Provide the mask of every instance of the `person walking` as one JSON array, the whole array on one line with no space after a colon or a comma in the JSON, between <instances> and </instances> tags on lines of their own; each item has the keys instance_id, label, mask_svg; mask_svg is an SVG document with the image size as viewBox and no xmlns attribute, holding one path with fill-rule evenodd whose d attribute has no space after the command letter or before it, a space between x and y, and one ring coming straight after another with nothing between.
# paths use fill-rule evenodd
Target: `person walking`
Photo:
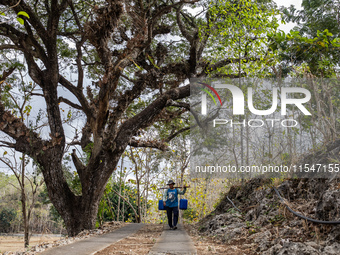
<instances>
[{"instance_id":1,"label":"person walking","mask_svg":"<svg viewBox=\"0 0 340 255\"><path fill-rule=\"evenodd\" d=\"M183 195L185 194L187 186L184 186L183 192L177 188L173 188L175 183L173 180L168 180L170 181L166 184L170 186L168 187L170 188L166 189L163 195L163 205L165 206L167 213L168 223L169 227L173 230L177 229L178 216L179 212L178 205L178 194Z\"/></svg>"}]
</instances>

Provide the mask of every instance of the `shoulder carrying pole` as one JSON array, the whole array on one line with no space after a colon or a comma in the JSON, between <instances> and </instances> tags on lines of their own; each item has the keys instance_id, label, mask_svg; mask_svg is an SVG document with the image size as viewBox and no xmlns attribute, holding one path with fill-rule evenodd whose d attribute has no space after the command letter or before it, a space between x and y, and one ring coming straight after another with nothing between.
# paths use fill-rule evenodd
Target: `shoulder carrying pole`
<instances>
[{"instance_id":1,"label":"shoulder carrying pole","mask_svg":"<svg viewBox=\"0 0 340 255\"><path fill-rule=\"evenodd\" d=\"M173 188L190 188L190 186L180 187L181 186L176 186ZM167 189L170 187L160 187L162 188L157 188L160 189Z\"/></svg>"}]
</instances>

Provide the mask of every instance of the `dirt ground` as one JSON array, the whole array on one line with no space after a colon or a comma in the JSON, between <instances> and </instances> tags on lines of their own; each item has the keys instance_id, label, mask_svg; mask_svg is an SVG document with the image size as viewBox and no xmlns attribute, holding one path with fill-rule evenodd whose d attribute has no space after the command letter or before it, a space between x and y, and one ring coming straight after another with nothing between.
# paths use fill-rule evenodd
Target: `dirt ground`
<instances>
[{"instance_id":1,"label":"dirt ground","mask_svg":"<svg viewBox=\"0 0 340 255\"><path fill-rule=\"evenodd\" d=\"M162 233L164 226L163 224L147 224L136 233L94 254L97 255L114 255L118 254L141 255L147 255ZM185 229L192 239L197 250L197 255L218 254L238 255L243 254L250 255L255 254L245 243L239 244L228 245L209 237L204 237L199 234L195 228L185 224ZM23 247L23 237L4 236L0 236L0 253L7 251L26 251ZM46 242L50 243L61 238L45 235L41 236L35 236L31 238L30 245L33 246L39 243Z\"/></svg>"},{"instance_id":2,"label":"dirt ground","mask_svg":"<svg viewBox=\"0 0 340 255\"><path fill-rule=\"evenodd\" d=\"M150 250L156 242L160 236L163 230L163 224L147 224L135 234L116 243L94 254L97 255L113 255L119 254L144 255L148 254ZM256 253L251 251L251 248L247 249L243 248L247 245L243 244L226 245L219 241L207 237L203 237L197 233L197 231L189 225L185 225L185 229L192 239L197 250L197 254L200 255L216 254L223 255L227 254L230 255L251 255Z\"/></svg>"},{"instance_id":3,"label":"dirt ground","mask_svg":"<svg viewBox=\"0 0 340 255\"><path fill-rule=\"evenodd\" d=\"M237 244L229 245L225 244L218 240L214 240L213 238L202 236L198 234L197 230L189 225L185 225L185 228L187 232L191 238L194 243L195 247L197 251L197 255L206 255L210 254L225 255L225 254L232 255L251 255L256 254L250 247L248 248L246 247L247 245L243 243L241 244Z\"/></svg>"},{"instance_id":4,"label":"dirt ground","mask_svg":"<svg viewBox=\"0 0 340 255\"><path fill-rule=\"evenodd\" d=\"M24 237L22 236L0 236L0 253L2 253L6 251L25 251L24 244ZM30 246L33 246L40 243L45 242L53 242L54 240L58 240L61 238L59 237L52 236L46 235L43 235L39 236L32 236L30 239Z\"/></svg>"},{"instance_id":5,"label":"dirt ground","mask_svg":"<svg viewBox=\"0 0 340 255\"><path fill-rule=\"evenodd\" d=\"M135 254L142 255L146 255L156 242L156 241L160 236L163 230L163 224L147 224L141 229L136 233L98 252L94 255L100 255L123 254L127 254L131 255Z\"/></svg>"}]
</instances>

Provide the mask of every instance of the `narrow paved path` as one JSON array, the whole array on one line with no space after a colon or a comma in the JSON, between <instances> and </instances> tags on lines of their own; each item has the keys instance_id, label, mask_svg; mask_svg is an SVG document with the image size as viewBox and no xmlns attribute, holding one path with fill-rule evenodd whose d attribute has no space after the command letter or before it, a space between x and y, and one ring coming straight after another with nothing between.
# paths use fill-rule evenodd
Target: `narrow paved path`
<instances>
[{"instance_id":1,"label":"narrow paved path","mask_svg":"<svg viewBox=\"0 0 340 255\"><path fill-rule=\"evenodd\" d=\"M191 239L184 229L182 225L177 225L178 229L174 230L170 230L168 226L166 226L162 234L153 247L149 253L150 255L163 254L197 254L196 250L193 243Z\"/></svg>"},{"instance_id":2,"label":"narrow paved path","mask_svg":"<svg viewBox=\"0 0 340 255\"><path fill-rule=\"evenodd\" d=\"M90 255L100 250L101 250L115 242L116 242L138 231L144 224L132 223L134 224L129 224L110 233L109 233L95 237L88 238L74 243L62 246L49 249L39 254L42 255Z\"/></svg>"}]
</instances>

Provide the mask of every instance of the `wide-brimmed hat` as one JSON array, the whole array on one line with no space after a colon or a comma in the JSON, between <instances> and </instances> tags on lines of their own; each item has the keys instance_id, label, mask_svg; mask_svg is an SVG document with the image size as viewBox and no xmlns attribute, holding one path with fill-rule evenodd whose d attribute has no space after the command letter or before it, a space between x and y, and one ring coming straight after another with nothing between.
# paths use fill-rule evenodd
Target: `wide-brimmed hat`
<instances>
[{"instance_id":1,"label":"wide-brimmed hat","mask_svg":"<svg viewBox=\"0 0 340 255\"><path fill-rule=\"evenodd\" d=\"M167 184L167 185L174 184L176 183L172 180L169 180Z\"/></svg>"}]
</instances>

